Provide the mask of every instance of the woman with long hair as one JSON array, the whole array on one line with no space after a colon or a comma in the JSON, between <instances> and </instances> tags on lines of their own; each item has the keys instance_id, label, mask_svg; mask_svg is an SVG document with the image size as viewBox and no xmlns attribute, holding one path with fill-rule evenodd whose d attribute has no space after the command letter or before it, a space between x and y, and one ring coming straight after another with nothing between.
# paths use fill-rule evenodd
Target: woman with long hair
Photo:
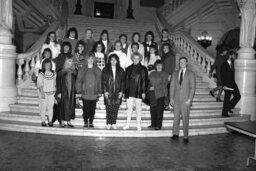
<instances>
[{"instance_id":1,"label":"woman with long hair","mask_svg":"<svg viewBox=\"0 0 256 171\"><path fill-rule=\"evenodd\" d=\"M65 61L63 68L59 71L57 79L57 96L59 103L58 105L59 109L59 115L61 122L61 126L65 128L65 121L67 122L67 126L71 128L75 127L71 124L71 119L75 119L75 87L77 72L74 65L73 59L72 57L68 57Z\"/></svg>"},{"instance_id":2,"label":"woman with long hair","mask_svg":"<svg viewBox=\"0 0 256 171\"><path fill-rule=\"evenodd\" d=\"M55 59L60 53L61 47L59 43L57 42L56 37L56 33L54 32L49 32L45 41L41 49L41 53L43 53L44 49L49 48L51 50L52 54L52 59Z\"/></svg>"},{"instance_id":3,"label":"woman with long hair","mask_svg":"<svg viewBox=\"0 0 256 171\"><path fill-rule=\"evenodd\" d=\"M104 102L106 106L106 114L107 112L106 119L107 129L111 129L110 128L112 125L113 129L117 129L116 124L117 116L119 108L122 102L122 98L124 90L124 71L120 66L119 57L115 54L111 54L108 59L108 63L107 66L103 69L102 74L102 87L104 95Z\"/></svg>"}]
</instances>

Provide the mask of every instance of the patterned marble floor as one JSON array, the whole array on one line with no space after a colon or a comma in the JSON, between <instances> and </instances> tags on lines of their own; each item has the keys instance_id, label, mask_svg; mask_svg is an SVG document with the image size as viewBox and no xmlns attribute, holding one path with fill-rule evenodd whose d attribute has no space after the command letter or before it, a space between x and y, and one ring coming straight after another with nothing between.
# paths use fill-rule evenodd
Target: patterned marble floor
<instances>
[{"instance_id":1,"label":"patterned marble floor","mask_svg":"<svg viewBox=\"0 0 256 171\"><path fill-rule=\"evenodd\" d=\"M117 171L121 170L134 171L173 171L256 171L256 162L251 160L251 165L246 168L246 160L249 155L253 155L254 151L254 141L252 138L236 133L202 136L192 136L188 145L184 145L181 137L178 142L170 142L168 138L105 138L75 137L22 133L4 131L0 131L0 171L85 171L89 170L96 171Z\"/></svg>"}]
</instances>

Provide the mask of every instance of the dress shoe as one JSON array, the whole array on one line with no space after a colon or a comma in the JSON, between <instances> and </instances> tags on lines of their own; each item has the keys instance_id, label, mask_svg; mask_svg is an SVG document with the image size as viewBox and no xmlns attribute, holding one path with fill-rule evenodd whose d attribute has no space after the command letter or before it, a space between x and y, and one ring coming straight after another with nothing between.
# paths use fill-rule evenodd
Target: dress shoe
<instances>
[{"instance_id":1,"label":"dress shoe","mask_svg":"<svg viewBox=\"0 0 256 171\"><path fill-rule=\"evenodd\" d=\"M93 123L90 123L89 126L90 128L94 128L94 127Z\"/></svg>"},{"instance_id":2,"label":"dress shoe","mask_svg":"<svg viewBox=\"0 0 256 171\"><path fill-rule=\"evenodd\" d=\"M41 124L42 127L46 127L47 126L45 122L43 121Z\"/></svg>"},{"instance_id":3,"label":"dress shoe","mask_svg":"<svg viewBox=\"0 0 256 171\"><path fill-rule=\"evenodd\" d=\"M110 130L111 126L110 124L107 124L107 130Z\"/></svg>"},{"instance_id":4,"label":"dress shoe","mask_svg":"<svg viewBox=\"0 0 256 171\"><path fill-rule=\"evenodd\" d=\"M59 125L63 128L66 127L66 124L64 123Z\"/></svg>"},{"instance_id":5,"label":"dress shoe","mask_svg":"<svg viewBox=\"0 0 256 171\"><path fill-rule=\"evenodd\" d=\"M151 125L147 127L151 129L154 128L155 128L155 127Z\"/></svg>"},{"instance_id":6,"label":"dress shoe","mask_svg":"<svg viewBox=\"0 0 256 171\"><path fill-rule=\"evenodd\" d=\"M219 98L216 98L216 102L222 102L224 101Z\"/></svg>"},{"instance_id":7,"label":"dress shoe","mask_svg":"<svg viewBox=\"0 0 256 171\"><path fill-rule=\"evenodd\" d=\"M222 115L222 117L231 117L228 115Z\"/></svg>"},{"instance_id":8,"label":"dress shoe","mask_svg":"<svg viewBox=\"0 0 256 171\"><path fill-rule=\"evenodd\" d=\"M234 113L231 109L227 112L233 114Z\"/></svg>"},{"instance_id":9,"label":"dress shoe","mask_svg":"<svg viewBox=\"0 0 256 171\"><path fill-rule=\"evenodd\" d=\"M211 91L208 93L213 97L215 97L214 93Z\"/></svg>"},{"instance_id":10,"label":"dress shoe","mask_svg":"<svg viewBox=\"0 0 256 171\"><path fill-rule=\"evenodd\" d=\"M155 130L160 130L162 128L158 127L155 127Z\"/></svg>"},{"instance_id":11,"label":"dress shoe","mask_svg":"<svg viewBox=\"0 0 256 171\"><path fill-rule=\"evenodd\" d=\"M116 124L113 124L112 126L115 131L117 128Z\"/></svg>"},{"instance_id":12,"label":"dress shoe","mask_svg":"<svg viewBox=\"0 0 256 171\"><path fill-rule=\"evenodd\" d=\"M49 127L53 127L53 123L51 122L49 122L48 125Z\"/></svg>"},{"instance_id":13,"label":"dress shoe","mask_svg":"<svg viewBox=\"0 0 256 171\"><path fill-rule=\"evenodd\" d=\"M178 140L179 136L174 134L171 138L171 140Z\"/></svg>"},{"instance_id":14,"label":"dress shoe","mask_svg":"<svg viewBox=\"0 0 256 171\"><path fill-rule=\"evenodd\" d=\"M184 138L183 142L185 143L183 144L188 144L189 142L188 138Z\"/></svg>"},{"instance_id":15,"label":"dress shoe","mask_svg":"<svg viewBox=\"0 0 256 171\"><path fill-rule=\"evenodd\" d=\"M67 123L67 126L70 128L74 128L74 125L70 124L72 123Z\"/></svg>"},{"instance_id":16,"label":"dress shoe","mask_svg":"<svg viewBox=\"0 0 256 171\"><path fill-rule=\"evenodd\" d=\"M89 126L88 122L87 124L86 122L84 125L84 128L88 128Z\"/></svg>"}]
</instances>

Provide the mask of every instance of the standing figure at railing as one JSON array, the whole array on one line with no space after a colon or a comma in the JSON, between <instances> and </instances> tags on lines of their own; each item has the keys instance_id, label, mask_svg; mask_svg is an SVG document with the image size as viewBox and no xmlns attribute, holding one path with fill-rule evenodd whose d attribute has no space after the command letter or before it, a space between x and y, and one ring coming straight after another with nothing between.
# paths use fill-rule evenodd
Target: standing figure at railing
<instances>
[{"instance_id":1,"label":"standing figure at railing","mask_svg":"<svg viewBox=\"0 0 256 171\"><path fill-rule=\"evenodd\" d=\"M140 53L136 52L134 53L133 53L131 57L133 62L133 64L129 66L126 70L125 75L125 97L127 100L127 119L126 124L123 129L125 130L129 128L130 126L131 117L133 110L134 102L135 104L136 111L137 117L137 130L141 132L141 127L142 101L144 98L145 100L148 81L148 75L146 67L141 64L142 56Z\"/></svg>"},{"instance_id":2,"label":"standing figure at railing","mask_svg":"<svg viewBox=\"0 0 256 171\"><path fill-rule=\"evenodd\" d=\"M109 57L107 65L103 70L102 73L102 87L104 95L104 102L106 106L106 119L107 129L111 128L112 125L113 129L117 129L116 123L118 111L120 106L122 102L122 98L124 90L124 84L125 86L124 79L124 71L121 67L120 65L119 58L116 54L111 54Z\"/></svg>"},{"instance_id":3,"label":"standing figure at railing","mask_svg":"<svg viewBox=\"0 0 256 171\"><path fill-rule=\"evenodd\" d=\"M54 32L49 32L47 36L46 40L41 49L41 53L45 50L43 49L49 48L51 50L52 54L52 59L55 59L60 53L61 47L59 43L57 42L56 37L56 33Z\"/></svg>"},{"instance_id":4,"label":"standing figure at railing","mask_svg":"<svg viewBox=\"0 0 256 171\"><path fill-rule=\"evenodd\" d=\"M212 77L212 73L215 68L216 73L217 85L217 87L211 90L210 93L211 96L215 97L215 92L218 91L218 93L216 99L217 102L221 102L222 101L221 99L221 95L223 91L221 79L221 66L225 60L225 55L226 55L228 51L227 51L226 47L223 46L217 51L217 55L215 59L214 63L211 67L209 74L210 79Z\"/></svg>"},{"instance_id":5,"label":"standing figure at railing","mask_svg":"<svg viewBox=\"0 0 256 171\"><path fill-rule=\"evenodd\" d=\"M78 41L78 33L76 28L74 27L70 28L67 32L66 37L67 38L63 39L63 42L69 42L71 44L72 50L72 54L73 56L75 52L75 48Z\"/></svg>"},{"instance_id":6,"label":"standing figure at railing","mask_svg":"<svg viewBox=\"0 0 256 171\"><path fill-rule=\"evenodd\" d=\"M131 39L131 43L128 48L127 52L127 56L130 57L131 57L132 51L132 45L133 43L137 43L139 46L138 51L142 56L142 58L141 62L144 66L144 54L145 50L144 52L144 47L142 43L139 42L141 42L141 38L140 33L136 32L134 33L133 34Z\"/></svg>"},{"instance_id":7,"label":"standing figure at railing","mask_svg":"<svg viewBox=\"0 0 256 171\"><path fill-rule=\"evenodd\" d=\"M46 114L47 112L48 120L48 126L52 127L53 125L52 121L53 113L54 100L55 100L54 96L56 91L56 74L52 69L52 61L49 59L45 59L42 64L42 70L41 70L37 80L37 87L39 90L39 105L41 118L42 122L41 124L44 128L46 126L46 122L45 117L46 119Z\"/></svg>"},{"instance_id":8,"label":"standing figure at railing","mask_svg":"<svg viewBox=\"0 0 256 171\"><path fill-rule=\"evenodd\" d=\"M170 44L168 43L166 43L162 45L162 55L161 59L164 65L164 71L168 76L168 83L167 88L169 91L170 87L170 83L172 75L175 70L176 64L176 57L175 53L172 49ZM165 109L168 110L169 108L170 99L169 98L169 92L168 90L168 94L165 99Z\"/></svg>"},{"instance_id":9,"label":"standing figure at railing","mask_svg":"<svg viewBox=\"0 0 256 171\"><path fill-rule=\"evenodd\" d=\"M93 123L95 112L97 99L101 96L102 92L101 85L101 72L100 68L97 67L96 58L94 55L94 53L90 53L85 64L82 69L78 71L78 77L77 75L76 85L77 97L82 97L83 103L83 109L84 127L94 127Z\"/></svg>"},{"instance_id":10,"label":"standing figure at railing","mask_svg":"<svg viewBox=\"0 0 256 171\"><path fill-rule=\"evenodd\" d=\"M85 43L85 54L87 55L91 52L92 52L94 44L95 44L95 40L93 38L93 32L91 28L87 28L85 32L86 35L85 36L83 39L83 40Z\"/></svg>"},{"instance_id":11,"label":"standing figure at railing","mask_svg":"<svg viewBox=\"0 0 256 171\"><path fill-rule=\"evenodd\" d=\"M196 85L196 81L195 74L187 68L187 63L188 61L186 57L182 57L179 59L179 63L180 69L174 72L172 77L170 89L170 104L173 106L174 110L173 137L172 135L171 140L176 140L179 138L180 124L180 115L182 115L183 129L184 139L184 143L188 143L189 142L188 138L189 132L188 133L189 127L189 121L190 107L195 93Z\"/></svg>"},{"instance_id":12,"label":"standing figure at railing","mask_svg":"<svg viewBox=\"0 0 256 171\"><path fill-rule=\"evenodd\" d=\"M152 31L148 31L147 33L146 31L145 37L145 41L143 42L144 50L144 57L146 62L146 60L148 61L150 53L150 46L152 45L157 47L157 43L155 42L154 41L154 33Z\"/></svg>"}]
</instances>

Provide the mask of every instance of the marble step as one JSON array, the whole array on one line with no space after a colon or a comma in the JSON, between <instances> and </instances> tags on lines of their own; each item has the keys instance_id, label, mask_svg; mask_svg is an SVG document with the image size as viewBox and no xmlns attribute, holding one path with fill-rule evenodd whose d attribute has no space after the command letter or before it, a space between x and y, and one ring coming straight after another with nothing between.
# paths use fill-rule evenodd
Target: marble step
<instances>
[{"instance_id":1,"label":"marble step","mask_svg":"<svg viewBox=\"0 0 256 171\"><path fill-rule=\"evenodd\" d=\"M24 110L26 110L28 112L27 110L34 110L38 111L39 109L37 104L12 104L10 105L11 111ZM219 105L217 108L216 106L210 107L208 106L202 103L203 104L193 105L191 106L191 110L206 110L204 111L211 110L222 109L222 105L219 104L221 103L215 103ZM104 110L105 109L105 105L98 105L97 104L96 109L99 109ZM142 106L142 110L146 110L149 111L149 106L143 105ZM120 108L120 110L126 110L126 105L121 105Z\"/></svg>"},{"instance_id":2,"label":"marble step","mask_svg":"<svg viewBox=\"0 0 256 171\"><path fill-rule=\"evenodd\" d=\"M38 98L32 97L33 98L29 97L24 97L18 96L17 99L18 104L31 104L38 105L39 103L39 102ZM197 107L201 106L216 107L221 107L223 105L222 102L217 102L213 101L209 102L199 101L193 101L192 105L195 106L199 106ZM97 106L101 109L105 109L104 101L101 101L101 100L97 102ZM123 101L120 107L120 109L126 109L126 103L127 102ZM144 109L149 109L149 106L148 106L143 103L142 105ZM82 104L82 101L79 102Z\"/></svg>"},{"instance_id":3,"label":"marble step","mask_svg":"<svg viewBox=\"0 0 256 171\"><path fill-rule=\"evenodd\" d=\"M172 134L172 127L165 127L161 130L157 131L146 128L142 128L142 131L137 131L135 127L130 127L129 130L123 130L119 128L116 130L107 130L104 128L85 128L82 126L77 126L74 128L61 128L57 126L51 127L41 127L41 125L37 123L2 120L0 120L0 129L3 130L22 132L35 133L50 134L57 135L78 136L97 137L101 138L106 137L170 137ZM222 124L218 125L202 126L189 126L189 136L214 134L225 133L228 131ZM180 136L183 136L182 126L180 129Z\"/></svg>"},{"instance_id":4,"label":"marble step","mask_svg":"<svg viewBox=\"0 0 256 171\"><path fill-rule=\"evenodd\" d=\"M237 115L233 115L233 116L228 118L224 118L219 116L202 116L200 117L196 116L192 116L191 115L189 124L190 126L197 125L211 125L222 124L225 122L242 121L248 120L248 116ZM5 120L15 121L26 122L32 122L40 124L41 120L39 114L29 114L9 112L4 112L0 113L0 119ZM106 124L106 118L99 118L95 117L94 122L94 126L97 128L105 128ZM147 128L151 123L150 117L146 117L142 116L142 119L141 124L142 128ZM72 120L72 123L76 126L83 126L84 122L82 116L78 115L75 120ZM173 117L166 118L166 116L163 121L163 127L167 127L171 125L173 125ZM117 126L121 128L122 127L126 124L126 117L118 117L117 120ZM132 127L136 127L136 117L132 117L131 123L130 126ZM182 127L182 122L180 124Z\"/></svg>"}]
</instances>

